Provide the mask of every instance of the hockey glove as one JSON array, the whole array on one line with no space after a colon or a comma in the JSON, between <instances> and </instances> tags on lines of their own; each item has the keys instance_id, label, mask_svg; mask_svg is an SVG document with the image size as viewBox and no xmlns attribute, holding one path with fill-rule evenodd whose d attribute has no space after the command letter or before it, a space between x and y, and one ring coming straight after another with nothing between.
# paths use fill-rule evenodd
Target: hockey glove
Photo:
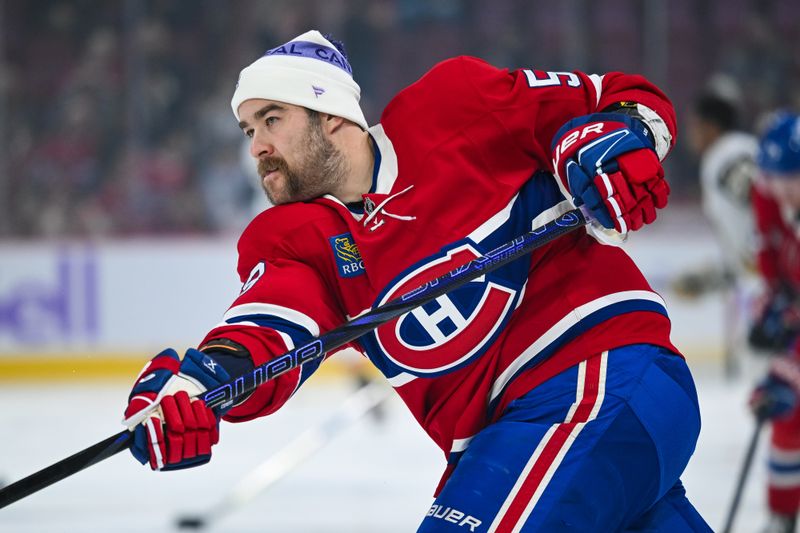
<instances>
[{"instance_id":1,"label":"hockey glove","mask_svg":"<svg viewBox=\"0 0 800 533\"><path fill-rule=\"evenodd\" d=\"M211 447L219 441L219 422L224 412L206 407L202 400L192 398L229 380L228 373L211 357L195 349L189 349L182 361L173 349L166 349L145 365L131 392L123 421L134 433L131 452L140 463L149 464L152 470L172 470L202 465L211 459Z\"/></svg>"},{"instance_id":2,"label":"hockey glove","mask_svg":"<svg viewBox=\"0 0 800 533\"><path fill-rule=\"evenodd\" d=\"M761 303L761 310L757 313L757 317L749 331L748 341L753 348L770 352L779 353L787 351L800 334L800 309L797 304L793 291L787 288L782 288L768 294Z\"/></svg>"},{"instance_id":3,"label":"hockey glove","mask_svg":"<svg viewBox=\"0 0 800 533\"><path fill-rule=\"evenodd\" d=\"M797 362L786 357L782 357L773 361L767 377L753 391L749 401L750 409L757 418L763 420L777 418L787 415L796 407L800 388L800 367Z\"/></svg>"},{"instance_id":4,"label":"hockey glove","mask_svg":"<svg viewBox=\"0 0 800 533\"><path fill-rule=\"evenodd\" d=\"M670 190L664 178L664 172L655 150L651 132L640 120L624 114L614 113L597 113L574 119L566 123L555 135L553 145L553 163L558 177L572 196L575 206L584 205L595 219L603 226L623 234L655 221L657 208L665 208Z\"/></svg>"}]
</instances>

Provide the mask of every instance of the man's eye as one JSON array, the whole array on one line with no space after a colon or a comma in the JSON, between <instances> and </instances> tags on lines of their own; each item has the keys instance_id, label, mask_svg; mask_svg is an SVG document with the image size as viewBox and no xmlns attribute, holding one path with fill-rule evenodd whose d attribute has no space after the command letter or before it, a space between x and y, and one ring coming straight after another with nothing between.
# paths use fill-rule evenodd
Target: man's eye
<instances>
[{"instance_id":1,"label":"man's eye","mask_svg":"<svg viewBox=\"0 0 800 533\"><path fill-rule=\"evenodd\" d=\"M252 138L254 133L255 132L251 129L244 131L244 135L249 138Z\"/></svg>"},{"instance_id":2,"label":"man's eye","mask_svg":"<svg viewBox=\"0 0 800 533\"><path fill-rule=\"evenodd\" d=\"M270 126L277 122L278 118L273 116L272 116L265 118L265 124L268 126Z\"/></svg>"}]
</instances>

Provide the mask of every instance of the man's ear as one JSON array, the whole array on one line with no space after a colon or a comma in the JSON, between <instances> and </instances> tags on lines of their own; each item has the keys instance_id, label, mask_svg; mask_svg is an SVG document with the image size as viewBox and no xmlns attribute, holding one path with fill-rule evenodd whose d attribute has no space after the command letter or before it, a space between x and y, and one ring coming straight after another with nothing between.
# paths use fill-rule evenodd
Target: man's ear
<instances>
[{"instance_id":1,"label":"man's ear","mask_svg":"<svg viewBox=\"0 0 800 533\"><path fill-rule=\"evenodd\" d=\"M327 133L331 134L336 132L345 123L345 119L341 117L325 113L321 113L321 119L322 126Z\"/></svg>"}]
</instances>

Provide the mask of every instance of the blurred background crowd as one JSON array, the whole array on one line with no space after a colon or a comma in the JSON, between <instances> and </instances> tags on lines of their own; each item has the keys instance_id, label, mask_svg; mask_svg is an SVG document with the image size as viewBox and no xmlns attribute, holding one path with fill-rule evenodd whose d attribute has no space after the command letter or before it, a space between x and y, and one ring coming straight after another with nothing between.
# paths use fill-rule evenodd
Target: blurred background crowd
<instances>
[{"instance_id":1,"label":"blurred background crowd","mask_svg":"<svg viewBox=\"0 0 800 533\"><path fill-rule=\"evenodd\" d=\"M343 40L362 91L362 105L370 123L378 122L380 111L394 94L442 59L459 54L477 55L500 67L601 72L616 70L643 74L661 86L674 101L682 128L695 95L712 84L736 101L742 112L744 129L752 129L765 111L800 105L800 1L787 0L231 0L0 0L0 238L13 239L223 234L238 232L263 202L229 103L239 70L269 49L313 27ZM666 167L675 202L697 202L697 159L680 140Z\"/></svg>"}]
</instances>

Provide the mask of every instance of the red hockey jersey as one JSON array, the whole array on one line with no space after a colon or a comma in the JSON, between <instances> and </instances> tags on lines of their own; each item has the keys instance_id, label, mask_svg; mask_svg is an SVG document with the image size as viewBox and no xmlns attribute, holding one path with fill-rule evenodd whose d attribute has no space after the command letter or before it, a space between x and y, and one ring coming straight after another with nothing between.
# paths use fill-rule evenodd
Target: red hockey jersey
<instances>
[{"instance_id":1,"label":"red hockey jersey","mask_svg":"<svg viewBox=\"0 0 800 533\"><path fill-rule=\"evenodd\" d=\"M790 209L782 209L776 200L770 195L761 189L761 185L757 181L752 190L752 203L755 215L758 239L757 260L759 269L765 281L771 288L776 289L781 284L787 284L796 290L800 290L800 221L797 217L797 213Z\"/></svg>"},{"instance_id":2,"label":"red hockey jersey","mask_svg":"<svg viewBox=\"0 0 800 533\"><path fill-rule=\"evenodd\" d=\"M370 128L376 156L373 186L359 207L345 205L332 196L271 208L255 218L239 239L239 272L244 284L242 292L207 339L227 337L247 347L257 365L359 314L455 268L572 208L553 178L550 146L556 131L571 118L602 110L619 101L640 102L659 114L675 137L675 118L666 96L641 77L614 73L603 76L531 70L504 71L475 58L461 57L443 62L397 96L385 109L379 125ZM476 433L498 416L509 402L555 374L599 352L630 343L652 343L673 349L669 339L670 324L662 301L623 250L599 243L580 229L511 264L507 265L384 325L353 344L381 370L431 438L455 461ZM279 408L319 365L319 360L264 384L245 402L229 412L227 420L244 420L268 414Z\"/></svg>"}]
</instances>

